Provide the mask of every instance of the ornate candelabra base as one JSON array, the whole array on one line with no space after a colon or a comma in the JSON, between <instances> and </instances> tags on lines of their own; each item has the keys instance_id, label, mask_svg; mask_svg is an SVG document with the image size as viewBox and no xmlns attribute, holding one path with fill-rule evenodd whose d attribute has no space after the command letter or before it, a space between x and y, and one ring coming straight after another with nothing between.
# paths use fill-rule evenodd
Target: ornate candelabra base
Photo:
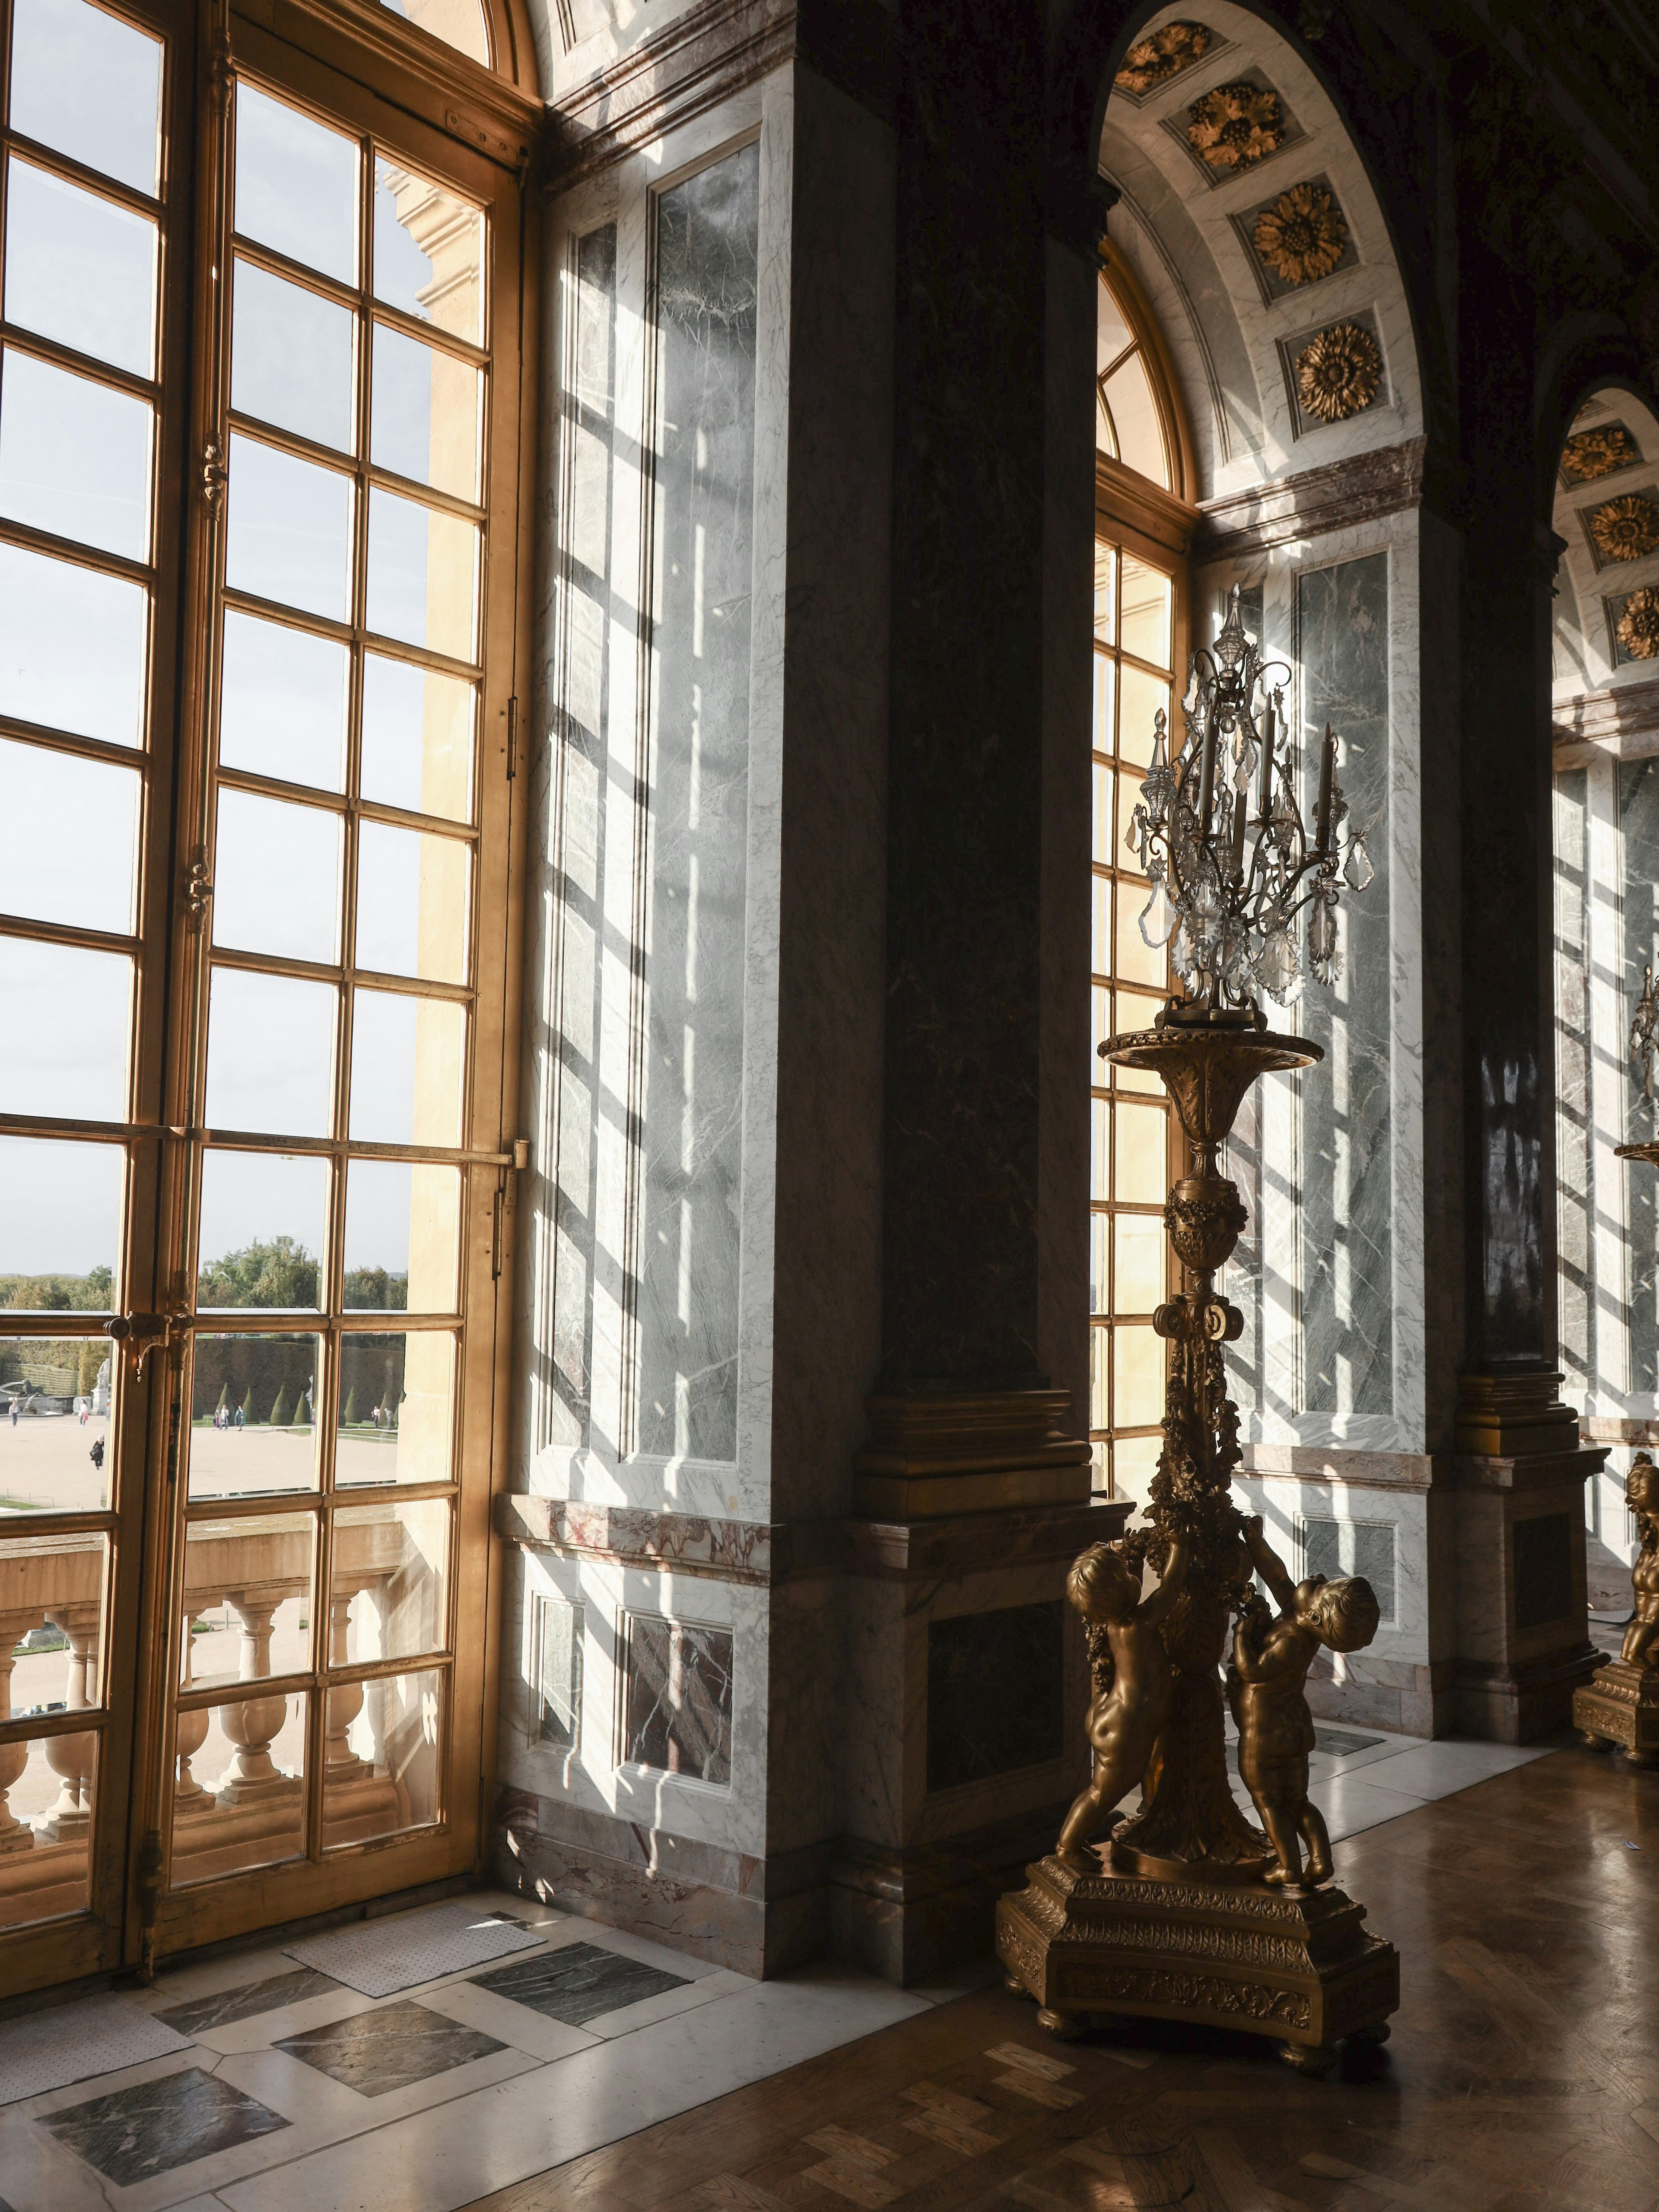
<instances>
[{"instance_id":1,"label":"ornate candelabra base","mask_svg":"<svg viewBox=\"0 0 1659 2212\"><path fill-rule=\"evenodd\" d=\"M1659 1767L1659 1673L1615 1659L1600 1668L1589 1683L1573 1692L1573 1723L1593 1749L1621 1749L1628 1765L1646 1769Z\"/></svg>"},{"instance_id":2,"label":"ornate candelabra base","mask_svg":"<svg viewBox=\"0 0 1659 2212\"><path fill-rule=\"evenodd\" d=\"M1076 1875L1052 1856L1029 1868L1027 1889L1002 1897L997 1910L996 1948L1010 1986L1036 1999L1041 2025L1060 2037L1073 2036L1109 2016L1153 2018L1254 2033L1273 2039L1285 2061L1302 2071L1322 2075L1336 2063L1339 2044L1386 2041L1388 2016L1399 2006L1400 1959L1393 1946L1364 1932L1364 1910L1332 1886L1288 1895L1258 1884L1146 1879L1103 1870L1099 1875Z\"/></svg>"}]
</instances>

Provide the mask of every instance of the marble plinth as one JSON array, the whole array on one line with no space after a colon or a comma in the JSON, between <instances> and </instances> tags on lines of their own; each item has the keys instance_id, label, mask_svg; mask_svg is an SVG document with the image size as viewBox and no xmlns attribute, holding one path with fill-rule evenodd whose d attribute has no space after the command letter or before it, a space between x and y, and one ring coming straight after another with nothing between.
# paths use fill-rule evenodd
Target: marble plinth
<instances>
[{"instance_id":1,"label":"marble plinth","mask_svg":"<svg viewBox=\"0 0 1659 2212\"><path fill-rule=\"evenodd\" d=\"M1627 1762L1644 1768L1659 1765L1659 1674L1616 1660L1600 1667L1589 1682L1576 1691L1572 1701L1573 1723L1596 1748L1622 1748Z\"/></svg>"},{"instance_id":2,"label":"marble plinth","mask_svg":"<svg viewBox=\"0 0 1659 2212\"><path fill-rule=\"evenodd\" d=\"M1060 2036L1081 2033L1096 2015L1132 2015L1246 2031L1273 2038L1288 2062L1305 2071L1325 2071L1342 2039L1382 2041L1400 2001L1399 1958L1392 1945L1364 1931L1364 1910L1334 1887L1288 1895L1259 1883L1219 1884L1141 1878L1110 1872L1079 1875L1051 1856L1028 1868L1028 1888L1000 1899L995 1945L1010 1981L1039 2002L1041 2024Z\"/></svg>"}]
</instances>

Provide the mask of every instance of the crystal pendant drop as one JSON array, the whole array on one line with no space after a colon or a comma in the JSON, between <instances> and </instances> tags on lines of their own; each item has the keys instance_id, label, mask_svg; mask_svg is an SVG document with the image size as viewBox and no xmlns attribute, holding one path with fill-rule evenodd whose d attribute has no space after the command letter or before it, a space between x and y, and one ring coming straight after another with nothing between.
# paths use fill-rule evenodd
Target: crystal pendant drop
<instances>
[{"instance_id":1,"label":"crystal pendant drop","mask_svg":"<svg viewBox=\"0 0 1659 2212\"><path fill-rule=\"evenodd\" d=\"M1257 975L1263 988L1279 1003L1288 1003L1285 994L1297 977L1298 969L1294 943L1281 922L1272 927L1266 939L1258 961Z\"/></svg>"},{"instance_id":2,"label":"crystal pendant drop","mask_svg":"<svg viewBox=\"0 0 1659 2212\"><path fill-rule=\"evenodd\" d=\"M1334 901L1324 896L1316 900L1309 921L1309 949L1310 963L1316 980L1328 986L1340 971L1336 951L1336 921Z\"/></svg>"},{"instance_id":3,"label":"crystal pendant drop","mask_svg":"<svg viewBox=\"0 0 1659 2212\"><path fill-rule=\"evenodd\" d=\"M1139 916L1140 933L1147 947L1156 950L1167 945L1178 919L1177 911L1161 879L1154 883L1152 895Z\"/></svg>"},{"instance_id":4,"label":"crystal pendant drop","mask_svg":"<svg viewBox=\"0 0 1659 2212\"><path fill-rule=\"evenodd\" d=\"M1354 892L1363 892L1373 879L1376 872L1365 846L1364 833L1359 833L1353 837L1350 844L1344 867L1344 879Z\"/></svg>"}]
</instances>

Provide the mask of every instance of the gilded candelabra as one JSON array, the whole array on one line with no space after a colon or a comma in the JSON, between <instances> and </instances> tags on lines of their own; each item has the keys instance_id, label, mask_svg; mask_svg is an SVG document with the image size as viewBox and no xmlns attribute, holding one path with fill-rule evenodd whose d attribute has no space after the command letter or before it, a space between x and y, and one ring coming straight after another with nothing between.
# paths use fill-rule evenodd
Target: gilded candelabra
<instances>
[{"instance_id":1,"label":"gilded candelabra","mask_svg":"<svg viewBox=\"0 0 1659 2212\"><path fill-rule=\"evenodd\" d=\"M1012 1985L1036 1998L1042 2026L1073 2034L1102 2014L1152 2016L1263 2032L1298 2069L1326 2071L1343 2040L1382 2042L1398 1999L1398 1954L1363 1929L1364 1911L1329 1885L1329 1842L1307 1796L1306 1756L1313 1743L1302 1682L1319 1644L1357 1650L1376 1632L1376 1601L1364 1583L1296 1584L1230 1494L1240 1456L1237 1412L1227 1393L1224 1346L1242 1334L1243 1315L1216 1287L1248 1217L1218 1157L1247 1090L1265 1073L1309 1068L1323 1058L1316 1044L1267 1030L1255 993L1293 1004L1310 974L1327 984L1338 974L1337 880L1360 890L1373 873L1362 831L1347 827L1334 734L1324 732L1312 823L1303 816L1282 699L1289 670L1264 661L1243 630L1236 590L1212 653L1194 653L1178 749L1158 714L1152 759L1127 836L1152 885L1140 927L1149 945L1170 945L1172 970L1184 986L1148 1030L1115 1036L1099 1049L1113 1065L1159 1075L1187 1136L1188 1171L1170 1191L1164 1217L1184 1285L1153 1317L1169 1351L1163 1448L1142 1527L1112 1547L1117 1571L1086 1553L1074 1568L1070 1594L1084 1616L1096 1681L1091 1722L1095 1782L1068 1814L1061 1850L1030 1869L1030 1887L998 1906L998 1948ZM1232 1632L1229 1691L1241 1725L1241 1769L1273 1838L1235 1801L1227 1765L1222 1664ZM1105 1802L1139 1780L1140 1805L1097 1843ZM1158 1731L1134 1772L1125 1749L1152 1732L1135 1729L1137 1699ZM1155 1599L1139 1600L1141 1570L1150 1562L1166 1585ZM1258 1571L1282 1607L1276 1621L1251 1585ZM1168 1666L1133 1646L1155 1625Z\"/></svg>"}]
</instances>

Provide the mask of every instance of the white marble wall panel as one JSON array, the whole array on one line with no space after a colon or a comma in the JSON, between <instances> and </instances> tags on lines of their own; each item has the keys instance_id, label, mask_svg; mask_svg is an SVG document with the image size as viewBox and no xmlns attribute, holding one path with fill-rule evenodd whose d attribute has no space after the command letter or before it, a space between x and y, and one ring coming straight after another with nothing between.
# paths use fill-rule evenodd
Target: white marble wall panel
<instances>
[{"instance_id":1,"label":"white marble wall panel","mask_svg":"<svg viewBox=\"0 0 1659 2212\"><path fill-rule=\"evenodd\" d=\"M1295 1578L1301 1576L1298 1528L1310 1518L1391 1525L1395 1531L1395 1606L1394 1620L1382 1626L1364 1655L1367 1661L1391 1661L1426 1667L1431 1660L1429 1491L1425 1488L1372 1488L1358 1483L1270 1476L1248 1478L1234 1483L1234 1500L1242 1512L1261 1514L1265 1534ZM1342 1655L1333 1655L1338 1680L1345 1675Z\"/></svg>"}]
</instances>

